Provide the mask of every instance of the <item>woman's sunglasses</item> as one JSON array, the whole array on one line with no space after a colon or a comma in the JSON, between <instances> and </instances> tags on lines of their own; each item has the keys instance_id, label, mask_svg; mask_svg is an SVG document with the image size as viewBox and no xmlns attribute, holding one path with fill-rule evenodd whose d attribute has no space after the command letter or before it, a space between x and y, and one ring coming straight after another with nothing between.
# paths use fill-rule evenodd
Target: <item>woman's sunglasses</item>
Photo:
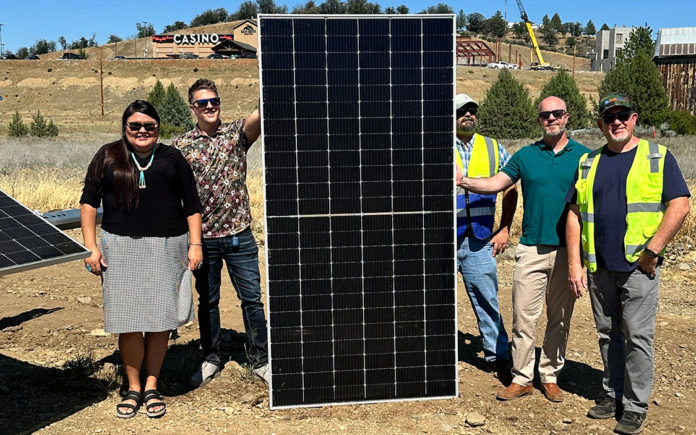
<instances>
[{"instance_id":1,"label":"woman's sunglasses","mask_svg":"<svg viewBox=\"0 0 696 435\"><path fill-rule=\"evenodd\" d=\"M143 128L148 132L150 132L154 131L157 127L157 123L150 122L146 123L132 122L125 123L129 129L134 132L138 132L139 131Z\"/></svg>"}]
</instances>

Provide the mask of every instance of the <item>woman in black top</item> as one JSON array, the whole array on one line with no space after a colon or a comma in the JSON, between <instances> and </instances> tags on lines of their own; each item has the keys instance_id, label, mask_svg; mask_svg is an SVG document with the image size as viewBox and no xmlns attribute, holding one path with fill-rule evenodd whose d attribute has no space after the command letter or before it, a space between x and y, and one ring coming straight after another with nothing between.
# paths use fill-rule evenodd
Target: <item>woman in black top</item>
<instances>
[{"instance_id":1,"label":"woman in black top","mask_svg":"<svg viewBox=\"0 0 696 435\"><path fill-rule=\"evenodd\" d=\"M161 417L167 410L157 389L157 380L167 347L169 331L193 318L193 309L190 274L185 273L187 268L192 270L198 267L203 257L201 243L201 208L191 168L179 151L158 142L159 117L153 105L138 99L128 106L122 115L122 139L105 145L98 151L89 166L81 199L81 221L85 246L93 252L85 261L86 270L102 277L106 332L119 333L119 347L129 384L128 394L115 410L119 418L130 418L136 414L141 403L145 405L148 417ZM96 241L96 215L100 202L103 206L100 247ZM146 365L146 380L143 392L140 380L140 367L144 360Z\"/></svg>"}]
</instances>

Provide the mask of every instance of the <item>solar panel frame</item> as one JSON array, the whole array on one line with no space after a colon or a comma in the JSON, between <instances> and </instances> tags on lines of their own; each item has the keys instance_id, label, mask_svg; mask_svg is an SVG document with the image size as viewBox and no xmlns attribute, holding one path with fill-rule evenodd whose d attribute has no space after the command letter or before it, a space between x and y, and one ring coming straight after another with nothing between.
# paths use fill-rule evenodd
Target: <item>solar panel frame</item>
<instances>
[{"instance_id":1,"label":"solar panel frame","mask_svg":"<svg viewBox=\"0 0 696 435\"><path fill-rule=\"evenodd\" d=\"M34 269L80 259L88 257L91 253L88 249L42 217L25 206L4 191L0 190L0 276ZM15 261L8 255L16 256ZM8 249L14 249L11 253Z\"/></svg>"},{"instance_id":2,"label":"solar panel frame","mask_svg":"<svg viewBox=\"0 0 696 435\"><path fill-rule=\"evenodd\" d=\"M446 91L451 93L452 101L456 91L456 52L454 48L456 40L455 16L450 14L437 14L424 16L422 15L378 15L374 16L368 15L310 15L304 14L290 15L268 14L258 14L259 26L258 41L259 53L258 57L259 61L259 74L261 98L261 104L263 108L262 114L266 109L264 102L264 77L263 58L264 54L262 49L263 27L262 22L266 19L301 19L303 18L321 20L333 19L340 20L399 20L416 19L421 20L444 18L451 20L452 26L452 30L449 44L451 44L451 59L447 59L451 64L452 73L451 84L451 90ZM358 404L383 402L400 401L430 400L450 398L458 396L458 373L457 366L458 344L456 337L458 328L456 312L457 308L456 261L456 243L452 242L452 278L454 279L453 292L454 301L452 303L454 312L452 316L454 326L453 335L454 333L453 349L450 350L454 352L455 359L454 362L454 376L452 380L454 383L454 392L451 394L446 394L438 396L408 397L401 397L382 399L365 399L345 401L329 401L318 403L307 403L284 405L276 404L274 400L273 387L273 375L269 387L270 392L269 399L271 409L278 409L298 407L312 407L330 405L335 405ZM267 126L266 120L262 118L261 133L264 144L264 151L262 154L262 166L264 169L264 196L266 199L264 202L264 213L266 221L266 225L264 225L264 235L267 242L264 248L266 252L266 289L267 305L270 317L272 312L271 307L273 303L270 288L271 275L275 272L270 269L270 261L268 261L271 257L272 253L269 247L269 203L268 199L269 187L273 189L274 187L268 183L266 168L266 158L283 158L283 156L276 156L272 157L266 152ZM456 200L453 193L448 199L451 203L450 207L452 211L451 222L451 230L456 242ZM273 367L273 341L273 334L271 321L268 322L269 358L269 362ZM288 87L275 89L274 92L285 93L292 89L293 93L293 99L297 104L295 90L297 85L293 76L293 80L287 83ZM456 131L456 119L454 107L452 104L452 112L446 115L451 118L451 124L447 127L450 132ZM326 131L317 131L313 133L322 136L328 136L328 130L336 131L330 128L329 124L331 116L327 114L327 122ZM323 208L314 213L309 214L318 218L324 216L329 216L329 210ZM452 193L454 190L455 167L453 163L447 168L452 171L450 175ZM302 225L303 213L298 210L297 223L296 227L299 236L300 232L299 225ZM328 107L331 97L328 82L325 97L322 98ZM292 154L296 154L299 161L299 152L295 150L295 143L299 143L300 139L296 139L292 144L293 148L286 150ZM380 95L375 95L372 102L368 105L363 105L369 109L372 108L372 105L376 105L380 99ZM426 147L426 141L425 132L421 128L421 133L423 137L423 143L419 146L423 152ZM312 58L308 56L300 60L306 64L311 66ZM355 140L351 138L351 132L347 131L345 140L347 144ZM295 257L291 256L290 260L299 263L300 257L303 253L299 252ZM295 195L291 202L297 202L299 207L302 201L299 196ZM325 50L326 58L326 66L320 66L328 71L328 50ZM450 151L453 152L455 147L454 140L454 135L452 134ZM350 68L354 66L343 59L345 67ZM289 50L290 56L297 55L293 47ZM369 213L360 213L361 219L371 214ZM296 124L299 117L293 113L290 117L295 118ZM300 278L288 275L285 279L298 279ZM433 143L437 142L437 138L429 139L429 143ZM293 59L293 73L297 68L294 63L296 59ZM299 179L295 179L297 180L298 189L302 187ZM333 180L328 180L327 184L329 189ZM365 247L362 239L359 248L360 249ZM341 62L338 56L332 62ZM426 115L424 112L421 116L421 120L425 119ZM393 134L393 129L390 125L389 134ZM349 152L346 152L346 158L350 160ZM316 328L317 334L322 332L320 328ZM275 79L283 80L283 78L276 75ZM297 134L296 126L291 130ZM291 293L295 287L289 285ZM425 180L422 179L423 187L425 190ZM367 61L378 62L375 58ZM422 79L417 85L423 86ZM296 159L296 164L299 169L300 164ZM282 273L290 273L289 268ZM292 251L298 251L300 248L293 248ZM364 365L362 371L368 370ZM425 318L422 325L425 329ZM322 34L322 37L326 38L326 34ZM391 97L387 102L391 104ZM424 273L423 280L427 279ZM361 239L365 236L361 233ZM422 261L426 262L426 256ZM332 342L336 338L332 336ZM397 112L392 115L398 116ZM357 183L361 182L359 177ZM302 302L302 298L300 298L300 305ZM408 89L402 86L403 90ZM333 210L333 203L330 208ZM406 210L402 213L409 213ZM335 213L330 216L337 216ZM424 230L423 237L426 237ZM326 155L326 150L322 152ZM299 170L297 176L300 177ZM391 244L393 249L395 244ZM421 101L422 105L426 102ZM393 83L388 84L391 87ZM343 109L350 110L347 107ZM392 227L392 233L395 228ZM422 248L425 249L425 243ZM332 270L327 272L331 274ZM303 310L300 309L300 315ZM395 379L394 384L398 382ZM340 145L339 141L335 142ZM421 71L425 69L421 67ZM313 155L311 158L317 157ZM308 111L311 108L307 107ZM403 126L408 128L408 125ZM396 264L396 259L393 263ZM396 279L396 276L391 277ZM389 336L394 339L394 336ZM334 328L332 327L332 334Z\"/></svg>"}]
</instances>

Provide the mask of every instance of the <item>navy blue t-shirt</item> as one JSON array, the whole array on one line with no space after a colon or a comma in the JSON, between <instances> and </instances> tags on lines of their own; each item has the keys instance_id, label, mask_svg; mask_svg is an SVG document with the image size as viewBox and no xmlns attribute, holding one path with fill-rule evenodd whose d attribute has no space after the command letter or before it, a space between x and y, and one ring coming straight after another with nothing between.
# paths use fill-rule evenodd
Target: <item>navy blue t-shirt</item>
<instances>
[{"instance_id":1,"label":"navy blue t-shirt","mask_svg":"<svg viewBox=\"0 0 696 435\"><path fill-rule=\"evenodd\" d=\"M608 270L618 272L632 272L637 266L637 262L628 262L625 256L624 245L624 239L627 228L626 219L626 180L634 159L637 148L623 153L615 153L604 147L598 163L593 190L594 199L595 245L598 265ZM674 156L668 151L665 157L662 202L666 202L679 197L690 197L690 193ZM577 170L575 178L566 196L566 202L576 204L576 192Z\"/></svg>"}]
</instances>

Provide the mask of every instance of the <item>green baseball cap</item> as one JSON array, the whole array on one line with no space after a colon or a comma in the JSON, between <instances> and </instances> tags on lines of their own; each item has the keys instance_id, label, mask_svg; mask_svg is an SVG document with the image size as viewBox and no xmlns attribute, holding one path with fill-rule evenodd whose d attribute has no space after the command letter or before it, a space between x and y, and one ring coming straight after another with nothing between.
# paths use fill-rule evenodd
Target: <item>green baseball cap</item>
<instances>
[{"instance_id":1,"label":"green baseball cap","mask_svg":"<svg viewBox=\"0 0 696 435\"><path fill-rule=\"evenodd\" d=\"M633 110L633 108L628 97L626 95L618 93L611 93L602 99L601 99L599 103L599 111L600 117L609 109L615 107L624 107Z\"/></svg>"}]
</instances>

